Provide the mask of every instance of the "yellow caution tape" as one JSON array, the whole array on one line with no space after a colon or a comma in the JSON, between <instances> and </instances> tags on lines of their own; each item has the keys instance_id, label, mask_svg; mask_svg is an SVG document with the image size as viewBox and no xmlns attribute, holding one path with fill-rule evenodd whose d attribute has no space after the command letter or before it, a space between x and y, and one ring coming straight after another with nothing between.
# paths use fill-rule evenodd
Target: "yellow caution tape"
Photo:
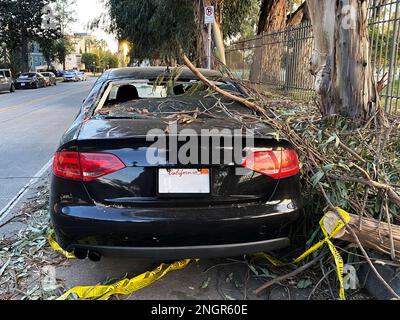
<instances>
[{"instance_id":1,"label":"yellow caution tape","mask_svg":"<svg viewBox=\"0 0 400 320\"><path fill-rule=\"evenodd\" d=\"M304 259L327 243L332 254L334 258L337 270L338 279L340 284L340 299L345 301L345 292L343 282L343 271L344 265L343 260L340 254L335 247L331 241L331 239L341 231L345 226L345 224L340 218L336 223L331 233L329 235L324 226L324 221L330 212L329 212L320 220L320 226L324 234L325 238L313 246L297 258L291 262L287 263L281 261L275 258L268 254L264 253L257 254L256 256L265 258L276 267L281 267L299 263ZM342 217L345 222L350 222L350 215L345 211L339 208L337 208Z\"/></svg>"},{"instance_id":2,"label":"yellow caution tape","mask_svg":"<svg viewBox=\"0 0 400 320\"><path fill-rule=\"evenodd\" d=\"M56 242L54 235L54 231L51 231L48 238L48 241L50 245L55 251L60 253L66 257L68 259L76 259L76 258L73 253L68 252L62 249L60 245Z\"/></svg>"},{"instance_id":3,"label":"yellow caution tape","mask_svg":"<svg viewBox=\"0 0 400 320\"><path fill-rule=\"evenodd\" d=\"M106 300L113 295L128 295L150 285L156 281L164 277L169 272L177 270L181 270L188 266L193 260L188 259L169 265L163 264L153 271L144 273L132 279L126 279L111 285L86 286L76 287L70 290L56 300L66 300L70 295L74 294L81 299L91 299Z\"/></svg>"}]
</instances>

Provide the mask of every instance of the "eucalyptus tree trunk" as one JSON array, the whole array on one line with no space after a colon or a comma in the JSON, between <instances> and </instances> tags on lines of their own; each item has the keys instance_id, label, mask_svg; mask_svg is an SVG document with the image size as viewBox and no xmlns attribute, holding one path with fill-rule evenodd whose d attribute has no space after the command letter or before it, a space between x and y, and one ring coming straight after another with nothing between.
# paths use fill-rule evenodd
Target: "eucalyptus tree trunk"
<instances>
[{"instance_id":1,"label":"eucalyptus tree trunk","mask_svg":"<svg viewBox=\"0 0 400 320\"><path fill-rule=\"evenodd\" d=\"M307 0L310 17L313 25L315 45L311 61L310 70L315 77L315 87L320 97L320 110L325 117L338 114L356 119L366 119L372 115L379 104L370 56L368 33L368 0Z\"/></svg>"},{"instance_id":2,"label":"eucalyptus tree trunk","mask_svg":"<svg viewBox=\"0 0 400 320\"><path fill-rule=\"evenodd\" d=\"M254 83L264 82L264 78L269 82L279 83L281 71L281 64L283 53L284 44L280 34L271 35L266 39L262 36L265 34L279 31L285 28L286 24L286 0L263 0L261 5L260 16L258 26L256 45L253 61L250 72L250 81Z\"/></svg>"}]
</instances>

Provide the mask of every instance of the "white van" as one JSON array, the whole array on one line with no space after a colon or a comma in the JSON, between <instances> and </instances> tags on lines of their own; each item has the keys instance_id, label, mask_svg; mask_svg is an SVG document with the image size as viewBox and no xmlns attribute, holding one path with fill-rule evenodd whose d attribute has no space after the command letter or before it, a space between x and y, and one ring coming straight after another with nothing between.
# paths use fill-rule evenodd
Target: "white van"
<instances>
[{"instance_id":1,"label":"white van","mask_svg":"<svg viewBox=\"0 0 400 320\"><path fill-rule=\"evenodd\" d=\"M0 91L7 91L14 92L15 90L15 85L12 76L11 70L9 69L0 69Z\"/></svg>"}]
</instances>

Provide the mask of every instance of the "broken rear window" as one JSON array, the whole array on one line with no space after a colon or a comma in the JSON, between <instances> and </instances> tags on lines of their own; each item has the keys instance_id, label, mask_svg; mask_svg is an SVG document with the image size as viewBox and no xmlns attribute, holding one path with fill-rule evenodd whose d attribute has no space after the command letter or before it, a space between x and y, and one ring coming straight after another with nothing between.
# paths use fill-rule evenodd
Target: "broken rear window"
<instances>
[{"instance_id":1,"label":"broken rear window","mask_svg":"<svg viewBox=\"0 0 400 320\"><path fill-rule=\"evenodd\" d=\"M127 80L110 82L104 92L96 109L96 113L104 116L115 117L130 117L134 118L143 117L158 117L162 114L181 112L193 112L197 110L204 110L212 107L220 102L221 98L214 92L210 91L203 82L197 80L193 81L175 81L158 79L153 81L145 80ZM235 86L227 82L221 81L213 81L214 84L226 91L239 94Z\"/></svg>"}]
</instances>

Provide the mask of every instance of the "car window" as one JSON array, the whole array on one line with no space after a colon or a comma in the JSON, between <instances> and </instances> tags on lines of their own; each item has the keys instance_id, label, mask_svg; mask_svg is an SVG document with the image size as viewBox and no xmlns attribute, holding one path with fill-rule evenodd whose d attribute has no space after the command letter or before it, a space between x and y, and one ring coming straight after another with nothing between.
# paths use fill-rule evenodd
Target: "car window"
<instances>
[{"instance_id":1,"label":"car window","mask_svg":"<svg viewBox=\"0 0 400 320\"><path fill-rule=\"evenodd\" d=\"M163 86L154 86L146 82L141 82L143 83L134 83L126 85L120 86L113 86L113 87L107 100L110 101L116 100L118 96L118 94L128 86L130 86L136 89L138 93L138 98L143 99L159 98L163 98L167 96L167 89Z\"/></svg>"},{"instance_id":2,"label":"car window","mask_svg":"<svg viewBox=\"0 0 400 320\"><path fill-rule=\"evenodd\" d=\"M27 78L31 78L37 75L34 73L23 73L25 74L22 74L21 73L20 78L25 79Z\"/></svg>"},{"instance_id":3,"label":"car window","mask_svg":"<svg viewBox=\"0 0 400 320\"><path fill-rule=\"evenodd\" d=\"M0 78L4 78L4 72L2 71L0 71Z\"/></svg>"},{"instance_id":4,"label":"car window","mask_svg":"<svg viewBox=\"0 0 400 320\"><path fill-rule=\"evenodd\" d=\"M5 76L9 78L11 78L11 72L9 71L5 71Z\"/></svg>"}]
</instances>

